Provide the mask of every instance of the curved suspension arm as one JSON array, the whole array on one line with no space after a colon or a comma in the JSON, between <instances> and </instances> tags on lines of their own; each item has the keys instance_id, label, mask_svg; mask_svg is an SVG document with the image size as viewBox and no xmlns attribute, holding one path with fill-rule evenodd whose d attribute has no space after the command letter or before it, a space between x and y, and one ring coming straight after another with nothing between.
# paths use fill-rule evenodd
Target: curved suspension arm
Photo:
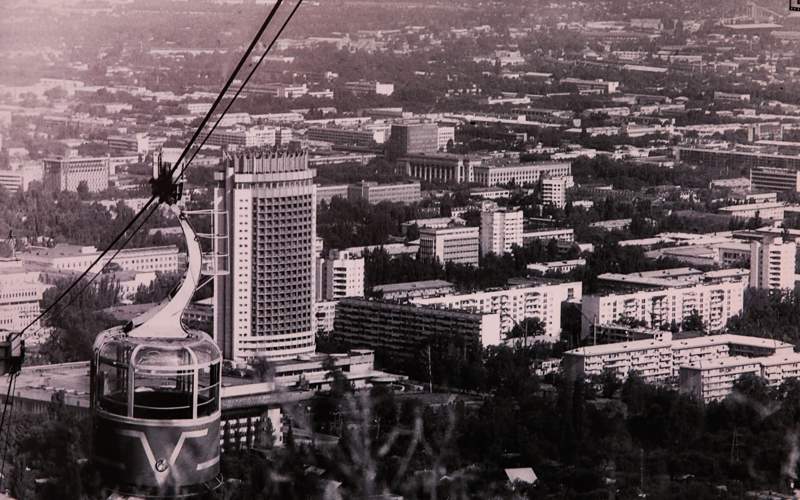
<instances>
[{"instance_id":1,"label":"curved suspension arm","mask_svg":"<svg viewBox=\"0 0 800 500\"><path fill-rule=\"evenodd\" d=\"M189 304L200 280L202 261L201 249L195 232L182 212L176 205L172 205L171 209L177 216L187 244L188 266L181 283L176 290L163 300L154 308L143 314L132 319L126 327L130 336L137 337L180 338L186 335L181 319L184 310Z\"/></svg>"}]
</instances>

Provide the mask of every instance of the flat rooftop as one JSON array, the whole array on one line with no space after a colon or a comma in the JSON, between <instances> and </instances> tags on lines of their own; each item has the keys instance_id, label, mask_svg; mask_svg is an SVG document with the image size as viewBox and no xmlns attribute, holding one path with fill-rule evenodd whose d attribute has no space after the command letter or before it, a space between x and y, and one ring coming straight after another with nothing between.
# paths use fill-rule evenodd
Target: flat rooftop
<instances>
[{"instance_id":1,"label":"flat rooftop","mask_svg":"<svg viewBox=\"0 0 800 500\"><path fill-rule=\"evenodd\" d=\"M408 291L429 289L434 288L453 287L453 284L447 281L441 280L423 280L419 281L398 283L379 285L372 286L374 291L381 291L385 293L399 292Z\"/></svg>"}]
</instances>

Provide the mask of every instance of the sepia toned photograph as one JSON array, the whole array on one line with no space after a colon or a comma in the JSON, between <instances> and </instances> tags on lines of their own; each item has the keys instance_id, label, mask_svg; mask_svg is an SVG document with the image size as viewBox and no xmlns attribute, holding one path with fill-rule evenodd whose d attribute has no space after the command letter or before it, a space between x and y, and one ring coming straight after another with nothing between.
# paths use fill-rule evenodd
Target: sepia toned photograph
<instances>
[{"instance_id":1,"label":"sepia toned photograph","mask_svg":"<svg viewBox=\"0 0 800 500\"><path fill-rule=\"evenodd\" d=\"M800 500L800 0L0 0L0 500L634 500Z\"/></svg>"}]
</instances>

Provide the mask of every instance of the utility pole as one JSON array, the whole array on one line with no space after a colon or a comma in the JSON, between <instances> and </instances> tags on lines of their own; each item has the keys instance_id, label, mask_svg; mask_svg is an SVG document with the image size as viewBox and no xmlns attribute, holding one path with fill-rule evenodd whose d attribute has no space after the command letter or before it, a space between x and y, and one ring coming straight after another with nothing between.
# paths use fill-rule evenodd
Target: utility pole
<instances>
[{"instance_id":1,"label":"utility pole","mask_svg":"<svg viewBox=\"0 0 800 500\"><path fill-rule=\"evenodd\" d=\"M643 448L640 448L640 495L644 495L644 452Z\"/></svg>"}]
</instances>

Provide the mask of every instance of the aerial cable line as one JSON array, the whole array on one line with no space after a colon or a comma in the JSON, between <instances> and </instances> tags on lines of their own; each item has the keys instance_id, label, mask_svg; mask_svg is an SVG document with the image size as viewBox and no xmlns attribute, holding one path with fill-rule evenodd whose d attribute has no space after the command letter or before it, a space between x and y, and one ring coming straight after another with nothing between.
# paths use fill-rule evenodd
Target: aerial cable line
<instances>
[{"instance_id":1,"label":"aerial cable line","mask_svg":"<svg viewBox=\"0 0 800 500\"><path fill-rule=\"evenodd\" d=\"M301 5L303 0L298 0L292 10L284 21L266 49L261 55L217 119L208 134L205 135L200 144L192 153L192 155L181 169L177 177L180 178L189 166L221 121L257 70ZM142 221L121 244L110 257L106 265L115 259L118 255L155 212L158 204L145 217ZM56 314L68 308L92 283L100 273L94 273ZM137 218L157 196L153 196L140 212L131 222L135 222ZM73 285L77 285L88 273L84 273ZM48 309L52 308L62 297L60 296ZM173 173L179 164L177 161L172 170ZM43 329L42 324L35 333ZM47 309L42 315L47 314ZM66 292L70 290L71 286Z\"/></svg>"},{"instance_id":2,"label":"aerial cable line","mask_svg":"<svg viewBox=\"0 0 800 500\"><path fill-rule=\"evenodd\" d=\"M277 0L275 4L259 29L215 100L172 168L171 175L175 172L183 159L199 136L234 81L238 73L250 57L252 52L266 29L271 23L283 1ZM12 341L22 335L39 320L46 316L69 292L73 290L125 235L142 215L155 201L160 201L155 193L126 226L87 268L56 298L54 302L43 311L20 331L10 336ZM268 48L251 71L245 83L253 73L282 32L286 25L293 16L302 0L300 0L282 26ZM232 100L220 116L212 129L212 132L232 104ZM243 84L237 92L233 99L237 97L242 90ZM121 249L132 237L131 235L122 245ZM209 134L207 134L200 147L205 143ZM193 154L192 159L196 156L198 149ZM185 170L188 164L181 171L181 175ZM145 221L152 215L151 211ZM105 265L111 262L110 259ZM93 276L89 282L93 281Z\"/></svg>"}]
</instances>

